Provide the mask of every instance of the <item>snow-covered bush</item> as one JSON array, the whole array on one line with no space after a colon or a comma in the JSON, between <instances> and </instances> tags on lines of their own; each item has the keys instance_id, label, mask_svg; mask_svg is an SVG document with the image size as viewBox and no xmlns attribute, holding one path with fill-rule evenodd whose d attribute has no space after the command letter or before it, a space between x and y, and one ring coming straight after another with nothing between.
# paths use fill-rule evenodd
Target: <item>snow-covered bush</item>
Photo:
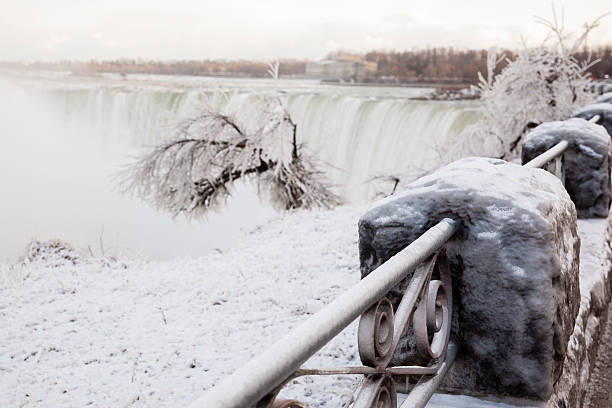
<instances>
[{"instance_id":1,"label":"snow-covered bush","mask_svg":"<svg viewBox=\"0 0 612 408\"><path fill-rule=\"evenodd\" d=\"M59 239L53 239L46 241L41 241L34 239L28 244L23 260L26 264L40 261L54 267L63 265L68 263L74 265L78 263L81 257L73 247L68 243Z\"/></svg>"},{"instance_id":2,"label":"snow-covered bush","mask_svg":"<svg viewBox=\"0 0 612 408\"><path fill-rule=\"evenodd\" d=\"M481 95L483 118L473 125L466 128L453 155L464 155L468 154L491 156L511 160L520 154L520 141L529 130L544 122L567 119L577 108L592 102L594 98L589 86L588 69L597 61L581 64L572 55L586 44L588 33L597 26L603 16L591 23L585 25L581 34L568 46L573 36L565 32L563 24L559 22L553 8L554 22L541 19L537 20L549 28L550 34L541 46L531 48L524 46L513 60L506 59L505 56L497 57L495 49L490 49L487 64L488 71L486 78L479 73L480 82L477 87ZM497 64L504 60L508 63L499 75L493 76L493 71Z\"/></svg>"}]
</instances>

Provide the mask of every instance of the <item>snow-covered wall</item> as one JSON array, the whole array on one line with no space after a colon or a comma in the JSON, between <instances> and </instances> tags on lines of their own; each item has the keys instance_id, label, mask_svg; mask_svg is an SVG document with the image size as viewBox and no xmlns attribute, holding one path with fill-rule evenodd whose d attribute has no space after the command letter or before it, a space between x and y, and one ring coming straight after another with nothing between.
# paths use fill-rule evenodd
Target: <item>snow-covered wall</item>
<instances>
[{"instance_id":1,"label":"snow-covered wall","mask_svg":"<svg viewBox=\"0 0 612 408\"><path fill-rule=\"evenodd\" d=\"M546 408L579 408L585 406L593 406L585 402L585 395L591 383L598 347L602 343L601 338L605 327L610 300L612 296L612 250L610 245L612 241L612 217L605 219L582 219L578 221L578 231L581 238L580 263L580 270L579 279L581 300L578 314L572 335L569 340L567 352L561 377L555 384L553 394L546 404Z\"/></svg>"},{"instance_id":2,"label":"snow-covered wall","mask_svg":"<svg viewBox=\"0 0 612 408\"><path fill-rule=\"evenodd\" d=\"M612 149L612 143L610 137L602 127L580 118L574 118L564 121L542 123L525 137L522 147L522 162L526 163L551 148L556 144L564 140L569 142L568 148L564 153L565 187L575 205L579 218L607 217L611 196L610 169Z\"/></svg>"},{"instance_id":3,"label":"snow-covered wall","mask_svg":"<svg viewBox=\"0 0 612 408\"><path fill-rule=\"evenodd\" d=\"M445 387L465 391L533 398L546 400L551 394L555 380L559 378L580 302L578 275L580 242L576 227L576 209L561 182L545 170L526 168L497 159L468 158L453 163L415 182L402 194L382 200L361 217L359 224L359 247L362 276L366 275L417 238L443 217L452 217L461 223L461 230L446 246L453 272L454 314L453 334L460 347L459 355L445 382ZM401 363L402 354L395 357Z\"/></svg>"}]
</instances>

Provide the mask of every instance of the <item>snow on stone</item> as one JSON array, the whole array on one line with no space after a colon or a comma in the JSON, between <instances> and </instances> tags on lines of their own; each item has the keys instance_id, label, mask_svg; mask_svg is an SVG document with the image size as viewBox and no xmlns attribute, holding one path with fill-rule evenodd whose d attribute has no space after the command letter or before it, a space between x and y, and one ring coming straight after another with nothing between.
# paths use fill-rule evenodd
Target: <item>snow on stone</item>
<instances>
[{"instance_id":1,"label":"snow on stone","mask_svg":"<svg viewBox=\"0 0 612 408\"><path fill-rule=\"evenodd\" d=\"M597 97L595 103L612 103L612 92L607 92Z\"/></svg>"},{"instance_id":2,"label":"snow on stone","mask_svg":"<svg viewBox=\"0 0 612 408\"><path fill-rule=\"evenodd\" d=\"M571 137L574 142L581 145L586 145L598 139L602 142L608 143L609 136L599 127L580 118L572 118L562 121L558 121L546 122L538 126L525 136L524 144L528 146L543 139L549 139L551 144L557 143L558 138L557 134L560 133L567 137Z\"/></svg>"}]
</instances>

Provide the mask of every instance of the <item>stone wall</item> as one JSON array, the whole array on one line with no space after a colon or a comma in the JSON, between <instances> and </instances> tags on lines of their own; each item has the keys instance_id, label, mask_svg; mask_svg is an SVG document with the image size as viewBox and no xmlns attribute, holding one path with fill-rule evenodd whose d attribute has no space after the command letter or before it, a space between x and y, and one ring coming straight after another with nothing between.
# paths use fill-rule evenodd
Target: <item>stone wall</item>
<instances>
[{"instance_id":1,"label":"stone wall","mask_svg":"<svg viewBox=\"0 0 612 408\"><path fill-rule=\"evenodd\" d=\"M612 236L612 216L606 220L592 219L578 221L578 228L581 239L580 268L580 290L581 296L580 307L572 335L569 340L567 354L563 367L562 375L555 384L552 396L548 401L547 406L553 408L579 408L583 406L584 398L590 379L595 362L595 356L607 316L606 316L612 293L612 252L611 248Z\"/></svg>"}]
</instances>

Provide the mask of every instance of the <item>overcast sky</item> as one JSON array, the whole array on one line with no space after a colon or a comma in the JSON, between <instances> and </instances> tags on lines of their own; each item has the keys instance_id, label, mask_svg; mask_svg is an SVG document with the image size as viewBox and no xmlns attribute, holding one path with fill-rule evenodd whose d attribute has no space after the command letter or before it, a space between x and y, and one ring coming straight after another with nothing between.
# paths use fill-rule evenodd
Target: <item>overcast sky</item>
<instances>
[{"instance_id":1,"label":"overcast sky","mask_svg":"<svg viewBox=\"0 0 612 408\"><path fill-rule=\"evenodd\" d=\"M194 59L216 58L237 59L272 59L277 57L322 58L327 52L339 49L361 52L373 49L389 49L402 50L428 46L448 46L474 48L485 48L492 46L519 48L522 35L533 45L544 39L545 29L534 22L534 14L552 19L551 2L547 0L421 0L417 1L357 0L343 2L330 0L171 0L0 0L0 60L108 59L113 58ZM574 31L579 30L582 24L612 9L612 1L607 0L556 1L558 8L564 5L566 26ZM612 44L612 16L608 16L590 38L590 44Z\"/></svg>"}]
</instances>

